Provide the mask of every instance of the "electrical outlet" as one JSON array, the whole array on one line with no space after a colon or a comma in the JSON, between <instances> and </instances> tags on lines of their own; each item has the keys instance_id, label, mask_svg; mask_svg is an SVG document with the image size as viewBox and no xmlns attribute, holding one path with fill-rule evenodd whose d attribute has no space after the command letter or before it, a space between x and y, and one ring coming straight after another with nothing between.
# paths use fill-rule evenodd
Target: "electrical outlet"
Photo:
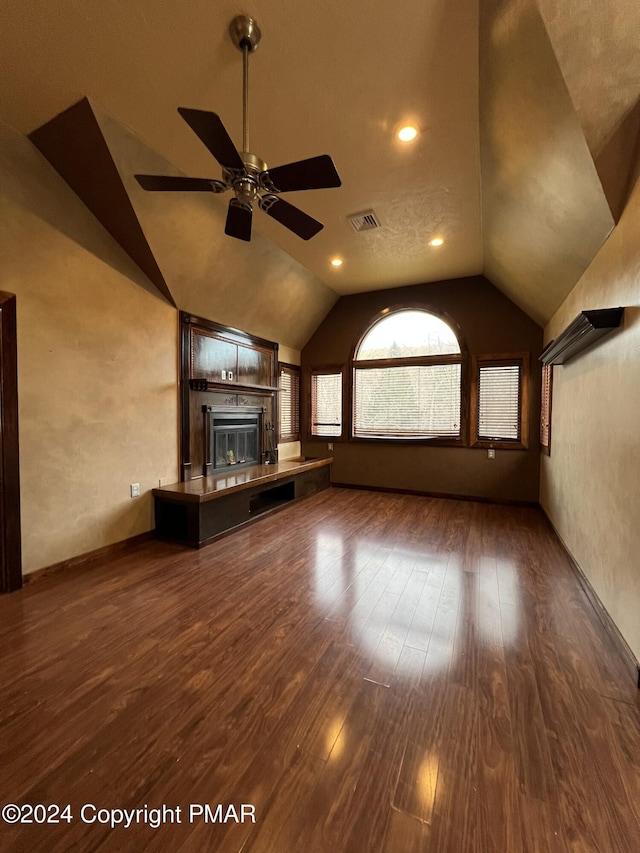
<instances>
[{"instance_id":1,"label":"electrical outlet","mask_svg":"<svg viewBox=\"0 0 640 853\"><path fill-rule=\"evenodd\" d=\"M130 485L131 495L132 498L141 496L140 495L140 484L138 483L134 483Z\"/></svg>"},{"instance_id":2,"label":"electrical outlet","mask_svg":"<svg viewBox=\"0 0 640 853\"><path fill-rule=\"evenodd\" d=\"M333 443L328 443L328 450L332 451L333 449Z\"/></svg>"},{"instance_id":3,"label":"electrical outlet","mask_svg":"<svg viewBox=\"0 0 640 853\"><path fill-rule=\"evenodd\" d=\"M228 371L228 381L233 381L233 371Z\"/></svg>"},{"instance_id":4,"label":"electrical outlet","mask_svg":"<svg viewBox=\"0 0 640 853\"><path fill-rule=\"evenodd\" d=\"M488 450L488 459L492 459L491 460L495 459L495 449L491 448L489 449Z\"/></svg>"}]
</instances>

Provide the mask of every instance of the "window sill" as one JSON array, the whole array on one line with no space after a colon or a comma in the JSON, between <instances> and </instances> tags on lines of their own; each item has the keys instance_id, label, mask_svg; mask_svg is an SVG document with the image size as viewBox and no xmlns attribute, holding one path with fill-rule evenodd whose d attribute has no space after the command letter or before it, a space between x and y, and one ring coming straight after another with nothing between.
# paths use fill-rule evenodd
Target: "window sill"
<instances>
[{"instance_id":1,"label":"window sill","mask_svg":"<svg viewBox=\"0 0 640 853\"><path fill-rule=\"evenodd\" d=\"M485 449L508 450L529 450L528 445L520 441L504 440L479 440L474 442L469 446L473 449Z\"/></svg>"},{"instance_id":2,"label":"window sill","mask_svg":"<svg viewBox=\"0 0 640 853\"><path fill-rule=\"evenodd\" d=\"M464 447L465 445L462 438L454 438L436 437L432 438L424 437L408 437L400 436L396 437L384 436L353 436L349 438L349 442L360 444L384 444L414 446L429 446Z\"/></svg>"}]
</instances>

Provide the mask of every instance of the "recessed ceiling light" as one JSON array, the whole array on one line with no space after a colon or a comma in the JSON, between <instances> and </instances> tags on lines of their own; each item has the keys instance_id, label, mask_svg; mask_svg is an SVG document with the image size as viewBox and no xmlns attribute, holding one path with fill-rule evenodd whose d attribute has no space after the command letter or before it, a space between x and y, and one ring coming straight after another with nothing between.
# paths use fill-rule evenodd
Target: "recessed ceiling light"
<instances>
[{"instance_id":1,"label":"recessed ceiling light","mask_svg":"<svg viewBox=\"0 0 640 853\"><path fill-rule=\"evenodd\" d=\"M341 258L337 257L331 260L331 265L335 267L339 267L343 264L343 260Z\"/></svg>"},{"instance_id":2,"label":"recessed ceiling light","mask_svg":"<svg viewBox=\"0 0 640 853\"><path fill-rule=\"evenodd\" d=\"M409 126L404 126L398 130L397 135L398 139L404 142L409 142L415 140L418 134L418 130L413 126L407 125Z\"/></svg>"},{"instance_id":3,"label":"recessed ceiling light","mask_svg":"<svg viewBox=\"0 0 640 853\"><path fill-rule=\"evenodd\" d=\"M439 236L433 238L429 241L429 245L433 247L437 247L441 246L445 242L443 238Z\"/></svg>"}]
</instances>

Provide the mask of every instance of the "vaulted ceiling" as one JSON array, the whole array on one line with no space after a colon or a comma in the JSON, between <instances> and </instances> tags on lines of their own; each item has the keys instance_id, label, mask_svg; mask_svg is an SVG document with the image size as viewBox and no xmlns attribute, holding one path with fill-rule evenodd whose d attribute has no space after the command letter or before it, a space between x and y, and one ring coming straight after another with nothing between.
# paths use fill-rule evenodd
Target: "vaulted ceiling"
<instances>
[{"instance_id":1,"label":"vaulted ceiling","mask_svg":"<svg viewBox=\"0 0 640 853\"><path fill-rule=\"evenodd\" d=\"M211 264L242 265L242 251L269 265L274 255L263 247L273 244L292 259L293 272L276 263L270 284L304 270L294 312L306 325L301 341L331 302L326 289L342 294L484 273L540 324L546 322L580 277L611 230L636 179L640 109L640 5L634 0L431 0L405 0L401 5L377 0L297 2L293 0L189 0L100 0L4 0L0 14L0 120L28 135L86 96L94 103L121 180L178 307L209 313L188 292L208 279ZM191 199L177 193L147 198L131 179L133 171L150 171L220 178L220 167L176 112L179 105L217 111L239 148L242 134L242 58L228 36L229 21L241 11L258 19L264 38L250 62L250 148L272 166L323 153L331 154L342 179L342 188L291 194L286 198L326 224L321 233L306 243L260 212L253 217L260 251L222 235L228 195ZM381 228L357 234L346 216L371 209L377 214ZM398 142L394 131L409 122L421 131L412 144ZM305 322L304 295L310 286L323 293ZM328 264L336 254L345 260L338 270ZM440 248L428 245L436 234L445 238Z\"/></svg>"}]
</instances>

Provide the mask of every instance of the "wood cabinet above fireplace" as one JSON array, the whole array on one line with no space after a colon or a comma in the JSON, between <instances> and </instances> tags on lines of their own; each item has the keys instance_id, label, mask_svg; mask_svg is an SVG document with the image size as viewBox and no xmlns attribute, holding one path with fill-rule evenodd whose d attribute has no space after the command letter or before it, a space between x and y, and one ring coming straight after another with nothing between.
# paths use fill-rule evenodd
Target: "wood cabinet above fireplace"
<instances>
[{"instance_id":1,"label":"wood cabinet above fireplace","mask_svg":"<svg viewBox=\"0 0 640 853\"><path fill-rule=\"evenodd\" d=\"M191 386L199 390L210 390L221 387L247 388L275 390L277 386L277 344L259 339L242 332L217 325L213 323L185 315L189 326L189 378Z\"/></svg>"}]
</instances>

